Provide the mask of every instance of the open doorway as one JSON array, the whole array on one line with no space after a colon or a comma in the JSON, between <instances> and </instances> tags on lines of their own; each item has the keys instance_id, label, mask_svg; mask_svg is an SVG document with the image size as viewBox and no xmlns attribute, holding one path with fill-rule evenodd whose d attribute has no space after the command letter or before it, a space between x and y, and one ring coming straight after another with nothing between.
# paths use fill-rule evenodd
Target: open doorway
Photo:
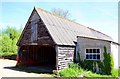
<instances>
[{"instance_id":1,"label":"open doorway","mask_svg":"<svg viewBox=\"0 0 120 79\"><path fill-rule=\"evenodd\" d=\"M43 68L41 69L55 70L56 68L56 55L55 46L44 46L40 45L42 46L36 45L33 46L33 45L30 46L23 46L21 52L21 59L23 63L23 65L31 66L34 67L38 67L38 69Z\"/></svg>"}]
</instances>

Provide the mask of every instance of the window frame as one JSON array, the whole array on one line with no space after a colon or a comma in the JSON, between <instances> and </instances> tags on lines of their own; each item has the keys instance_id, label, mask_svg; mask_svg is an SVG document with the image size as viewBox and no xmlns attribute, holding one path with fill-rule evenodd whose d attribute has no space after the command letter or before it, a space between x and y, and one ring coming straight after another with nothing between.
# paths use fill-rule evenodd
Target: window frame
<instances>
[{"instance_id":1,"label":"window frame","mask_svg":"<svg viewBox=\"0 0 120 79\"><path fill-rule=\"evenodd\" d=\"M101 60L101 49L99 48L85 48L85 56L85 60ZM100 55L100 59L95 58L97 59L93 59L93 56L92 59L86 59L86 56L92 54L92 56L95 55ZM86 51L88 49L92 49L93 52L93 49L99 49L100 53L92 53L94 52L88 53Z\"/></svg>"}]
</instances>

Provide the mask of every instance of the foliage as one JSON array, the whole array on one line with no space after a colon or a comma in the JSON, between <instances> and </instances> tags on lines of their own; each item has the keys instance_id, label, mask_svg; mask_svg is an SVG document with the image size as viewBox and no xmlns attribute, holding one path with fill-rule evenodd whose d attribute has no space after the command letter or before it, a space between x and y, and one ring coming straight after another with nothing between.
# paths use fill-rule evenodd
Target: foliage
<instances>
[{"instance_id":1,"label":"foliage","mask_svg":"<svg viewBox=\"0 0 120 79\"><path fill-rule=\"evenodd\" d=\"M16 30L15 28L11 28L9 27L1 32L0 45L0 55L3 56L12 55L15 54L13 55L17 54L17 48L16 44L21 32L20 30Z\"/></svg>"},{"instance_id":2,"label":"foliage","mask_svg":"<svg viewBox=\"0 0 120 79\"><path fill-rule=\"evenodd\" d=\"M103 62L104 66L104 73L108 75L111 75L112 73L113 68L114 70L114 63L112 55L109 53L107 53L107 50L105 46L104 47L104 58Z\"/></svg>"},{"instance_id":3,"label":"foliage","mask_svg":"<svg viewBox=\"0 0 120 79\"><path fill-rule=\"evenodd\" d=\"M101 73L103 72L103 65L101 61L94 60L90 61L92 60L85 60L83 61L84 65L83 63L82 68L86 69L84 70L89 70L94 72ZM95 68L96 67L96 63L97 64L99 68L99 72L97 72Z\"/></svg>"},{"instance_id":4,"label":"foliage","mask_svg":"<svg viewBox=\"0 0 120 79\"><path fill-rule=\"evenodd\" d=\"M84 70L77 64L72 63L68 65L70 66L69 67L59 72L58 75L62 76L63 77L76 77L85 72L85 70Z\"/></svg>"},{"instance_id":5,"label":"foliage","mask_svg":"<svg viewBox=\"0 0 120 79\"><path fill-rule=\"evenodd\" d=\"M96 67L95 69L96 65L98 65L99 71L99 73L97 70L97 73L102 74L111 75L115 76L118 75L115 69L114 68L114 64L113 57L111 53L107 53L107 50L105 46L104 49L104 59L102 63L100 60L87 60L81 61L80 59L80 55L78 52L79 64L80 66L86 70L90 70L91 71L96 72Z\"/></svg>"},{"instance_id":6,"label":"foliage","mask_svg":"<svg viewBox=\"0 0 120 79\"><path fill-rule=\"evenodd\" d=\"M113 77L110 75L103 75L94 73L90 71L89 73L84 76L89 77L93 77L91 78L95 77ZM106 79L107 78L105 78L105 79ZM110 78L108 78L108 79L109 79Z\"/></svg>"},{"instance_id":7,"label":"foliage","mask_svg":"<svg viewBox=\"0 0 120 79\"><path fill-rule=\"evenodd\" d=\"M98 65L99 69L99 73L102 73L104 71L103 68L103 63L99 60L85 60L81 61L80 58L80 53L78 53L78 57L79 65L86 70L90 70L91 71L96 72L95 68L96 64Z\"/></svg>"},{"instance_id":8,"label":"foliage","mask_svg":"<svg viewBox=\"0 0 120 79\"><path fill-rule=\"evenodd\" d=\"M72 63L68 65L70 66L69 67L59 72L57 75L63 77L113 77L110 75L103 75L94 73L91 71L84 70L83 68L79 66L79 64Z\"/></svg>"},{"instance_id":9,"label":"foliage","mask_svg":"<svg viewBox=\"0 0 120 79\"><path fill-rule=\"evenodd\" d=\"M112 69L112 71L111 72L113 77L118 77L118 69Z\"/></svg>"}]
</instances>

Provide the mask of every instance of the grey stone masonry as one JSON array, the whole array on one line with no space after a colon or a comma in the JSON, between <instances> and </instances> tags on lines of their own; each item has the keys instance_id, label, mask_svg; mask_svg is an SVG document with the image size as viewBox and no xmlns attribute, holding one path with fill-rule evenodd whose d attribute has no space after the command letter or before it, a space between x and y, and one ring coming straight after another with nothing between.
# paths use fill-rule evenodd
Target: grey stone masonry
<instances>
[{"instance_id":1,"label":"grey stone masonry","mask_svg":"<svg viewBox=\"0 0 120 79\"><path fill-rule=\"evenodd\" d=\"M58 70L60 70L68 66L68 63L73 62L74 52L74 47L63 47L59 46L57 47L58 51Z\"/></svg>"}]
</instances>

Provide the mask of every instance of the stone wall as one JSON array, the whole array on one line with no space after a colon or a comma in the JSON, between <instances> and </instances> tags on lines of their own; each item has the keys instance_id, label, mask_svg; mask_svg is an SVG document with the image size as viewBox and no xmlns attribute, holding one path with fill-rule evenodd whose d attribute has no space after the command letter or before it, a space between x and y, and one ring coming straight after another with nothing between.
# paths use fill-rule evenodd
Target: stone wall
<instances>
[{"instance_id":1,"label":"stone wall","mask_svg":"<svg viewBox=\"0 0 120 79\"><path fill-rule=\"evenodd\" d=\"M62 47L64 46L57 46L57 66L58 64L57 70L60 70L68 66L68 62L69 63L73 62L74 55L74 51L75 47L70 47L68 46L64 47L66 46Z\"/></svg>"}]
</instances>

